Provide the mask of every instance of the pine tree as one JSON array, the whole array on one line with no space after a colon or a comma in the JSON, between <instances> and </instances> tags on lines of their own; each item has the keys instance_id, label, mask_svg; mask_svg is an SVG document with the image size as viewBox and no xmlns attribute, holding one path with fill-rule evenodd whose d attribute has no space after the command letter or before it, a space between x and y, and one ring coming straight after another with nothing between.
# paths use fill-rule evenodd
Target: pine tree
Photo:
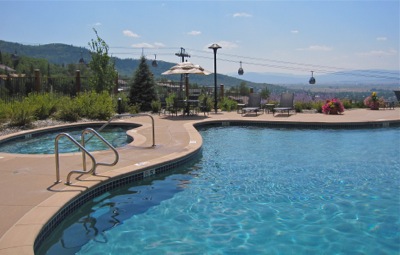
<instances>
[{"instance_id":1,"label":"pine tree","mask_svg":"<svg viewBox=\"0 0 400 255\"><path fill-rule=\"evenodd\" d=\"M134 74L133 79L129 83L130 89L129 96L129 100L131 105L140 104L141 111L147 111L151 110L151 102L157 98L155 90L155 86L156 86L153 73L151 72L144 56L142 56L139 65Z\"/></svg>"}]
</instances>

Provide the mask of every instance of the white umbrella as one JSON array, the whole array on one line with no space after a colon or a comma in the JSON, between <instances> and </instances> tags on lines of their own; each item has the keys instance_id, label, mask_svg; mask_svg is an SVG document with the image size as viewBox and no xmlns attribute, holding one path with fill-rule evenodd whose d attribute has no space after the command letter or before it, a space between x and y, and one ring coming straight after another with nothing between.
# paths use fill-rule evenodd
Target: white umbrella
<instances>
[{"instance_id":1,"label":"white umbrella","mask_svg":"<svg viewBox=\"0 0 400 255\"><path fill-rule=\"evenodd\" d=\"M199 65L196 65L192 63L188 62L181 62L183 63L178 63L178 64L172 67L168 70L162 73L162 75L181 74L197 74L208 75L212 73L208 71L203 68Z\"/></svg>"},{"instance_id":2,"label":"white umbrella","mask_svg":"<svg viewBox=\"0 0 400 255\"><path fill-rule=\"evenodd\" d=\"M189 95L188 82L188 74L193 74L208 75L212 73L208 71L203 68L199 65L196 65L192 63L188 62L182 62L172 67L168 70L162 73L162 75L182 74L186 75L185 79L185 83L186 97L190 96Z\"/></svg>"},{"instance_id":3,"label":"white umbrella","mask_svg":"<svg viewBox=\"0 0 400 255\"><path fill-rule=\"evenodd\" d=\"M5 70L7 72L15 72L17 71L5 65L1 64L0 65L0 69Z\"/></svg>"}]
</instances>

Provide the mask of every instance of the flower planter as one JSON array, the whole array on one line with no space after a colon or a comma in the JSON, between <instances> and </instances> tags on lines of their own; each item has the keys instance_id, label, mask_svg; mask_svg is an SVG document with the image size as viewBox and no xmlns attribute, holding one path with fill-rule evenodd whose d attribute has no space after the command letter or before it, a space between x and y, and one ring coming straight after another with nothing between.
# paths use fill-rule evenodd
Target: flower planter
<instances>
[{"instance_id":1,"label":"flower planter","mask_svg":"<svg viewBox=\"0 0 400 255\"><path fill-rule=\"evenodd\" d=\"M324 105L322 107L322 113L326 114L335 115L342 113L344 111L344 107L342 103L341 103L339 99L333 98L334 99L326 100L326 101Z\"/></svg>"},{"instance_id":2,"label":"flower planter","mask_svg":"<svg viewBox=\"0 0 400 255\"><path fill-rule=\"evenodd\" d=\"M330 115L335 115L339 114L339 112L337 108L331 108L329 112Z\"/></svg>"},{"instance_id":3,"label":"flower planter","mask_svg":"<svg viewBox=\"0 0 400 255\"><path fill-rule=\"evenodd\" d=\"M372 104L371 102L370 109L373 110L379 110L379 102L373 102Z\"/></svg>"}]
</instances>

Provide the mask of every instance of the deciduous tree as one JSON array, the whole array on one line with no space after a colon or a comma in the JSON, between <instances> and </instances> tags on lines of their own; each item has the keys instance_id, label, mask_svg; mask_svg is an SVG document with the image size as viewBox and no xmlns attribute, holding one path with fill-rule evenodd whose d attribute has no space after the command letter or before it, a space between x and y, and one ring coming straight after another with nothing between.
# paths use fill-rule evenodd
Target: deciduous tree
<instances>
[{"instance_id":1,"label":"deciduous tree","mask_svg":"<svg viewBox=\"0 0 400 255\"><path fill-rule=\"evenodd\" d=\"M90 68L93 73L90 77L89 82L91 89L92 89L99 93L104 91L111 92L115 84L117 73L115 69L115 65L108 53L109 48L105 41L98 36L97 30L93 29L96 35L96 39L92 39L89 45L91 50L91 54L92 60L88 63Z\"/></svg>"}]
</instances>

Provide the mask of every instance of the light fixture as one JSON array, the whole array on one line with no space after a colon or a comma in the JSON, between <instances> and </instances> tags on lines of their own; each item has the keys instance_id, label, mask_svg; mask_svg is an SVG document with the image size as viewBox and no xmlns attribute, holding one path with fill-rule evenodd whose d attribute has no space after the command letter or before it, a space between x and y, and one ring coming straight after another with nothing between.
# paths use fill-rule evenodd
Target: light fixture
<instances>
[{"instance_id":1,"label":"light fixture","mask_svg":"<svg viewBox=\"0 0 400 255\"><path fill-rule=\"evenodd\" d=\"M217 69L216 54L218 49L222 47L215 43L208 47L209 49L213 49L214 55L214 108L216 115L217 113Z\"/></svg>"}]
</instances>

